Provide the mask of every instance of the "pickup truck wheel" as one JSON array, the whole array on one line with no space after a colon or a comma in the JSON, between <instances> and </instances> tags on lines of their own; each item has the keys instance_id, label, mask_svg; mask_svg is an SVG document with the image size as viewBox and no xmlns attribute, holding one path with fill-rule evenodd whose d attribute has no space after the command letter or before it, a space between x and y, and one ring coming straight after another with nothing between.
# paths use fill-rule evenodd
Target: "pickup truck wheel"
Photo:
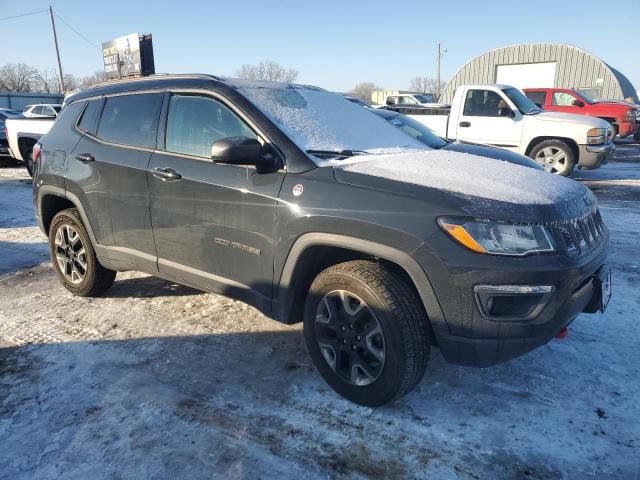
<instances>
[{"instance_id":1,"label":"pickup truck wheel","mask_svg":"<svg viewBox=\"0 0 640 480\"><path fill-rule=\"evenodd\" d=\"M116 272L105 268L99 263L87 232L76 209L65 209L54 216L49 231L49 245L52 262L57 275L65 288L75 295L84 297L99 296L108 290L114 282Z\"/></svg>"},{"instance_id":2,"label":"pickup truck wheel","mask_svg":"<svg viewBox=\"0 0 640 480\"><path fill-rule=\"evenodd\" d=\"M571 147L564 142L559 140L547 140L540 143L533 148L530 154L531 158L544 167L545 171L563 176L569 176L572 172L575 166L575 154Z\"/></svg>"},{"instance_id":3,"label":"pickup truck wheel","mask_svg":"<svg viewBox=\"0 0 640 480\"><path fill-rule=\"evenodd\" d=\"M416 294L403 278L377 263L366 261L352 261L333 266L320 273L311 285L305 304L304 325L304 338L312 360L324 380L338 393L352 402L372 407L383 405L405 394L415 387L423 377L429 356L430 340L424 311Z\"/></svg>"}]
</instances>

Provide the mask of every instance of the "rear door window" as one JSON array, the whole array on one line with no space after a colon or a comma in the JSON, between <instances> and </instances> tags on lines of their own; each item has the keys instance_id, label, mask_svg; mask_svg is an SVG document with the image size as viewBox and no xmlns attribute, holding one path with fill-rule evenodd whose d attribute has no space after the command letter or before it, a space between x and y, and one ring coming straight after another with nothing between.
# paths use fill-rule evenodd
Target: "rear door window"
<instances>
[{"instance_id":1,"label":"rear door window","mask_svg":"<svg viewBox=\"0 0 640 480\"><path fill-rule=\"evenodd\" d=\"M210 157L213 143L223 138L239 136L251 138L258 138L253 132L238 116L222 103L209 97L182 95L173 95L170 102L166 130L166 151L202 157Z\"/></svg>"},{"instance_id":2,"label":"rear door window","mask_svg":"<svg viewBox=\"0 0 640 480\"><path fill-rule=\"evenodd\" d=\"M162 102L163 94L155 93L116 96L107 98L97 131L97 136L106 141L127 145L150 148L155 147L156 141L157 126L159 113Z\"/></svg>"}]
</instances>

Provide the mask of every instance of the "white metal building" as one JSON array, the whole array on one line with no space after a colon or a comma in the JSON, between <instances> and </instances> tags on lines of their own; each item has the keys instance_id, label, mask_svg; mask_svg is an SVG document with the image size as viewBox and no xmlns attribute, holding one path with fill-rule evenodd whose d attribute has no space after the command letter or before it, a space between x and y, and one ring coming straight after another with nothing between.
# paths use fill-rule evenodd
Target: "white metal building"
<instances>
[{"instance_id":1,"label":"white metal building","mask_svg":"<svg viewBox=\"0 0 640 480\"><path fill-rule=\"evenodd\" d=\"M520 88L552 87L561 88L575 88L596 99L632 99L638 104L637 92L629 80L620 72L589 52L574 46L561 44L541 44L512 45L490 51L475 58L462 67L449 82L440 99L440 103L450 103L457 87L466 84L478 84L495 83L508 84Z\"/></svg>"}]
</instances>

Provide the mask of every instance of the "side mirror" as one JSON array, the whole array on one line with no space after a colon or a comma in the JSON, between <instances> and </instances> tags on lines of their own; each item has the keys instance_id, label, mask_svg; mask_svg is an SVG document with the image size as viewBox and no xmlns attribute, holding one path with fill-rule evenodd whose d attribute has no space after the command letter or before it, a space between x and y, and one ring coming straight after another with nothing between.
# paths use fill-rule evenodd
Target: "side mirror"
<instances>
[{"instance_id":1,"label":"side mirror","mask_svg":"<svg viewBox=\"0 0 640 480\"><path fill-rule=\"evenodd\" d=\"M257 165L261 160L262 146L257 139L239 136L235 137L227 137L214 142L211 149L211 158L216 163L243 165Z\"/></svg>"},{"instance_id":2,"label":"side mirror","mask_svg":"<svg viewBox=\"0 0 640 480\"><path fill-rule=\"evenodd\" d=\"M388 97L387 97L386 101L386 105L390 105L389 106L396 104L395 103L392 98Z\"/></svg>"},{"instance_id":3,"label":"side mirror","mask_svg":"<svg viewBox=\"0 0 640 480\"><path fill-rule=\"evenodd\" d=\"M256 167L257 173L267 173L277 171L282 165L276 153L267 145L263 146L257 139L240 136L235 137L227 137L214 142L211 149L211 158L216 163L238 165L252 165Z\"/></svg>"},{"instance_id":4,"label":"side mirror","mask_svg":"<svg viewBox=\"0 0 640 480\"><path fill-rule=\"evenodd\" d=\"M586 104L582 101L577 99L574 99L571 104L574 106L580 107L584 107L585 105Z\"/></svg>"}]
</instances>

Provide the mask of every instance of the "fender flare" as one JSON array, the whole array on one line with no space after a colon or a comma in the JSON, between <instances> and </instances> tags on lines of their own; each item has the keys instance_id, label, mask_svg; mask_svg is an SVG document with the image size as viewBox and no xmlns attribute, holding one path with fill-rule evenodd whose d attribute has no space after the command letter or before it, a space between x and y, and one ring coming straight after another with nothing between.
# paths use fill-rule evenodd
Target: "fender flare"
<instances>
[{"instance_id":1,"label":"fender flare","mask_svg":"<svg viewBox=\"0 0 640 480\"><path fill-rule=\"evenodd\" d=\"M90 237L92 243L95 247L98 243L94 234L91 224L82 204L77 196L61 187L53 185L43 185L38 188L36 199L37 209L36 208L38 223L44 234L46 232L42 218L42 203L44 196L51 195L67 199L71 202L78 211L82 219L84 225Z\"/></svg>"},{"instance_id":2,"label":"fender flare","mask_svg":"<svg viewBox=\"0 0 640 480\"><path fill-rule=\"evenodd\" d=\"M278 294L274 301L274 314L285 323L295 323L295 320L288 318L294 299L290 288L293 282L293 276L299 259L308 248L316 246L332 246L355 251L383 259L397 265L407 273L416 289L434 331L447 328L442 309L427 274L410 254L384 244L362 239L338 234L324 233L307 233L300 236L294 243L285 262L280 280L277 284Z\"/></svg>"}]
</instances>

